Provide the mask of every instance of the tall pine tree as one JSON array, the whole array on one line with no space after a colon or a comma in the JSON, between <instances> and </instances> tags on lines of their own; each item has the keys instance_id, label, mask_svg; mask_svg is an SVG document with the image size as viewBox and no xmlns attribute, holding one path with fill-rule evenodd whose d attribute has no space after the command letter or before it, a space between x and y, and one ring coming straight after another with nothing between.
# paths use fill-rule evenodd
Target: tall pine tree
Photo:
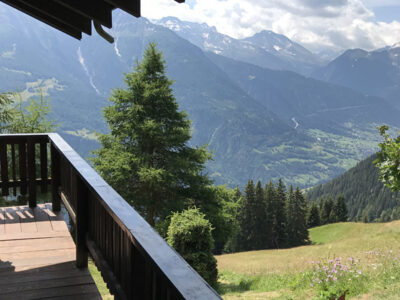
<instances>
[{"instance_id":1,"label":"tall pine tree","mask_svg":"<svg viewBox=\"0 0 400 300\"><path fill-rule=\"evenodd\" d=\"M344 222L348 221L348 212L347 208L346 201L343 195L340 195L336 200L333 206L331 215L334 222Z\"/></svg>"},{"instance_id":2,"label":"tall pine tree","mask_svg":"<svg viewBox=\"0 0 400 300\"><path fill-rule=\"evenodd\" d=\"M138 63L134 72L125 75L126 89L114 89L110 99L111 105L104 109L104 116L110 128L110 133L101 135L99 139L102 146L95 154L93 161L96 170L129 202L140 212L144 215L147 221L152 225L157 221L163 220L172 211L179 211L188 206L194 205L201 208L204 203L212 199L213 195L209 179L203 175L204 164L211 157L205 148L194 148L187 146L191 135L190 123L185 112L179 110L178 105L171 88L172 82L165 74L165 62L161 53L156 48L154 44L150 44L146 50L142 62Z\"/></svg>"},{"instance_id":3,"label":"tall pine tree","mask_svg":"<svg viewBox=\"0 0 400 300\"><path fill-rule=\"evenodd\" d=\"M307 224L309 228L311 228L316 227L321 225L319 211L319 209L316 203L314 202L313 201L310 207L307 219Z\"/></svg>"},{"instance_id":4,"label":"tall pine tree","mask_svg":"<svg viewBox=\"0 0 400 300\"><path fill-rule=\"evenodd\" d=\"M279 179L273 203L273 209L272 207L273 214L272 237L274 248L281 248L286 246L287 237L286 236L286 223L287 223L285 206L286 208L286 188L282 180Z\"/></svg>"},{"instance_id":5,"label":"tall pine tree","mask_svg":"<svg viewBox=\"0 0 400 300\"><path fill-rule=\"evenodd\" d=\"M267 223L268 225L267 218L267 207L266 203L265 194L260 181L258 181L255 190L255 202L253 208L254 220L255 224L254 231L254 236L253 249L256 250L263 249L267 248L268 236Z\"/></svg>"},{"instance_id":6,"label":"tall pine tree","mask_svg":"<svg viewBox=\"0 0 400 300\"><path fill-rule=\"evenodd\" d=\"M331 214L333 206L333 200L330 198L326 199L328 200L323 200L321 203L321 213L320 211L321 218L320 216L321 221L321 225L332 223Z\"/></svg>"},{"instance_id":7,"label":"tall pine tree","mask_svg":"<svg viewBox=\"0 0 400 300\"><path fill-rule=\"evenodd\" d=\"M240 203L238 221L240 234L238 243L240 250L258 250L267 248L267 236L266 225L267 223L266 204L264 191L260 182L260 180L254 188L254 184L251 179L246 186L245 190L245 194Z\"/></svg>"},{"instance_id":8,"label":"tall pine tree","mask_svg":"<svg viewBox=\"0 0 400 300\"><path fill-rule=\"evenodd\" d=\"M307 204L305 199L298 186L294 192L291 185L290 187L287 199L287 234L288 246L299 246L309 242L309 238L307 222Z\"/></svg>"},{"instance_id":9,"label":"tall pine tree","mask_svg":"<svg viewBox=\"0 0 400 300\"><path fill-rule=\"evenodd\" d=\"M265 190L264 188L266 203L266 225L265 223L266 229L265 227L267 242L266 244L267 248L273 248L274 246L273 238L272 233L274 221L274 204L276 200L275 199L276 196L275 187L272 181L269 182L269 183L265 185Z\"/></svg>"},{"instance_id":10,"label":"tall pine tree","mask_svg":"<svg viewBox=\"0 0 400 300\"><path fill-rule=\"evenodd\" d=\"M295 207L295 200L296 202L295 196L292 185L290 185L286 200L286 220L287 218L286 226L287 242L287 246L292 246L296 245L295 241L296 237L296 215L297 213Z\"/></svg>"},{"instance_id":11,"label":"tall pine tree","mask_svg":"<svg viewBox=\"0 0 400 300\"><path fill-rule=\"evenodd\" d=\"M255 189L253 181L249 180L246 186L244 195L241 200L239 205L238 220L238 226L239 230L238 234L237 245L239 251L244 251L252 249L252 244L254 240L254 234L253 230L255 225L253 213L253 208L255 201Z\"/></svg>"}]
</instances>

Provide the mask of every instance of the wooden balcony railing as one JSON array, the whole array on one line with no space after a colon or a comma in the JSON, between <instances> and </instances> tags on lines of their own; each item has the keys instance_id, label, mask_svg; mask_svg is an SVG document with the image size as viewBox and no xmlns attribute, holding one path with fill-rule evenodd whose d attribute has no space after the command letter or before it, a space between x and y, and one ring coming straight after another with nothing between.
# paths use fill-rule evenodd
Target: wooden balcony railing
<instances>
[{"instance_id":1,"label":"wooden balcony railing","mask_svg":"<svg viewBox=\"0 0 400 300\"><path fill-rule=\"evenodd\" d=\"M36 206L37 185L41 192L46 192L49 184L51 184L53 210L60 210L61 200L64 204L75 226L76 262L79 267L87 267L89 252L113 295L118 299L202 299L209 300L221 298L153 229L127 202L98 175L87 162L82 159L57 133L47 134L14 134L0 135L0 170L2 195L17 194L28 195L30 208Z\"/></svg>"}]
</instances>

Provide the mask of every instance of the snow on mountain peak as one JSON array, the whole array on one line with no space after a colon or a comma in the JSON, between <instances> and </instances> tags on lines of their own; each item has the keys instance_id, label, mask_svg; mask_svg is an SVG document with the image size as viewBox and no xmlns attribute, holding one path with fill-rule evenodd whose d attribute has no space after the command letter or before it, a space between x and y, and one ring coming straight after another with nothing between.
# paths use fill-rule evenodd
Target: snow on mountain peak
<instances>
[{"instance_id":1,"label":"snow on mountain peak","mask_svg":"<svg viewBox=\"0 0 400 300\"><path fill-rule=\"evenodd\" d=\"M390 49L400 48L400 42L399 42L395 44L390 47Z\"/></svg>"}]
</instances>

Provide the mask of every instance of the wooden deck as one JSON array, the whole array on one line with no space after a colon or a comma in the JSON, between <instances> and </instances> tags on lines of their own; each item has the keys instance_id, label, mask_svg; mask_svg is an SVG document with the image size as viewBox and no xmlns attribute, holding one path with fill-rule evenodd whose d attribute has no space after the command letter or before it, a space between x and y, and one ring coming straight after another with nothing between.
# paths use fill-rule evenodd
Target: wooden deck
<instances>
[{"instance_id":1,"label":"wooden deck","mask_svg":"<svg viewBox=\"0 0 400 300\"><path fill-rule=\"evenodd\" d=\"M88 270L75 268L76 248L62 215L53 213L51 209L51 204L42 204L33 209L26 206L0 207L0 300L51 299L75 299L102 299Z\"/></svg>"}]
</instances>

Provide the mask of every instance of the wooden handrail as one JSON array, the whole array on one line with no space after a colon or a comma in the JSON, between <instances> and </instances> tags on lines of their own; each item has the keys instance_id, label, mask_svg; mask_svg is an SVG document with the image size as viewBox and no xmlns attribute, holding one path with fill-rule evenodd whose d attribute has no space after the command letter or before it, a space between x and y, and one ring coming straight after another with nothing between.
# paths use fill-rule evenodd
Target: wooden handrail
<instances>
[{"instance_id":1,"label":"wooden handrail","mask_svg":"<svg viewBox=\"0 0 400 300\"><path fill-rule=\"evenodd\" d=\"M12 182L23 190L22 186L26 183L29 190L30 205L36 205L36 196L31 195L31 191L36 194L36 185L40 184L43 192L47 187L46 182L51 182L52 188L53 209L59 209L61 200L65 203L75 224L77 255L77 266L82 267L87 266L87 257L89 252L100 270L112 293L120 299L222 299L165 241L114 189L110 187L92 167L84 160L56 133L46 134L15 134L0 135L0 169L2 194L7 194ZM11 177L9 173L7 153L7 145L25 145L18 147L19 166L20 172L11 171ZM44 143L50 144L51 162L51 181L47 176L47 147ZM41 165L36 168L35 159L35 148L39 148ZM24 155L27 155L27 170L24 170ZM24 171L29 175L24 179ZM39 143L40 147L34 145Z\"/></svg>"}]
</instances>

